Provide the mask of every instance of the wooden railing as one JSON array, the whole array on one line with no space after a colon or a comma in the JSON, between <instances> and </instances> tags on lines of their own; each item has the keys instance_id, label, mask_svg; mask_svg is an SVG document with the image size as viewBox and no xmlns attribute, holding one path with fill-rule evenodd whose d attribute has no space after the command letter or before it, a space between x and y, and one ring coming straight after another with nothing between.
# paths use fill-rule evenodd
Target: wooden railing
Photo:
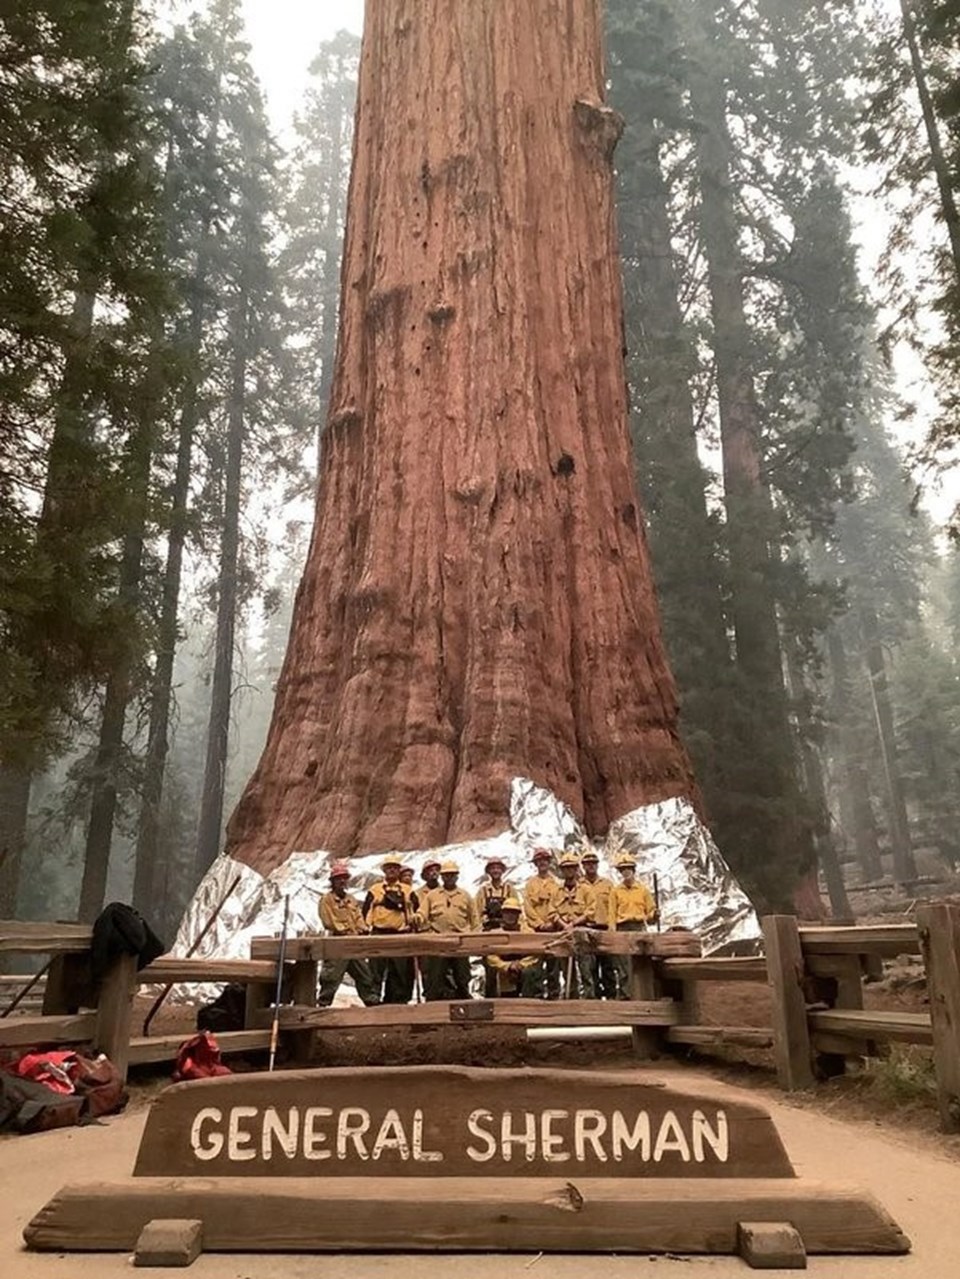
<instances>
[{"instance_id":1,"label":"wooden railing","mask_svg":"<svg viewBox=\"0 0 960 1279\"><path fill-rule=\"evenodd\" d=\"M786 1090L812 1088L819 1072L837 1073L847 1059L874 1054L891 1042L932 1046L943 1130L960 1132L960 908L946 904L924 904L917 908L917 923L843 927L801 926L793 916L771 916L763 919L765 958L666 959L659 966L658 977L682 1008L680 1022L666 1030L667 1042L708 1048L731 1045L773 1049L779 1084ZM920 953L924 958L930 1013L864 1009L863 980L868 973L878 974L883 960ZM771 992L771 1026L710 1026L699 1021L697 987L701 982L763 982Z\"/></svg>"},{"instance_id":2,"label":"wooden railing","mask_svg":"<svg viewBox=\"0 0 960 1279\"><path fill-rule=\"evenodd\" d=\"M138 972L134 956L120 956L94 991L90 969L91 928L87 925L0 921L0 953L24 953L50 956L39 1015L15 1013L0 1020L0 1049L69 1044L91 1044L96 1052L104 1052L125 1077L129 1065L171 1061L185 1037L183 1033L147 1036L136 1033L134 998L140 986L155 984L241 982L247 987L247 1028L218 1035L221 1051L228 1054L268 1048L270 1033L252 1024L256 1013L269 1002L276 984L277 962L163 957ZM3 1008L13 1000L18 989L9 984L3 990Z\"/></svg>"},{"instance_id":3,"label":"wooden railing","mask_svg":"<svg viewBox=\"0 0 960 1279\"><path fill-rule=\"evenodd\" d=\"M700 957L698 937L690 933L616 933L576 930L570 934L415 934L337 938L312 934L287 941L286 1003L278 1017L294 1059L308 1058L316 1031L364 1027L520 1025L530 1027L629 1026L637 1055L650 1056L669 1046L772 1048L780 1085L787 1090L813 1086L819 1066L833 1058L833 1069L888 1042L904 1042L932 1046L943 1128L960 1132L960 908L943 904L919 905L916 924L829 928L799 926L793 916L767 916L763 921L765 957ZM183 1035L134 1035L133 997L140 984L240 981L247 989L245 1029L217 1035L224 1053L266 1048L280 945L278 938L254 939L249 960L161 959L138 973L127 956L103 980L95 1006L87 1009L75 995L79 976L88 960L90 929L82 926L0 922L0 951L52 955L40 1016L14 1016L0 1021L0 1047L90 1041L125 1071L128 1064L171 1060ZM628 957L631 998L615 1001L470 1000L369 1008L317 1008L318 969L323 960L396 956L575 955L585 953ZM931 1012L868 1011L863 1005L863 977L885 958L918 953L924 957ZM763 982L771 992L771 1026L711 1026L700 1018L698 986L712 982Z\"/></svg>"}]
</instances>

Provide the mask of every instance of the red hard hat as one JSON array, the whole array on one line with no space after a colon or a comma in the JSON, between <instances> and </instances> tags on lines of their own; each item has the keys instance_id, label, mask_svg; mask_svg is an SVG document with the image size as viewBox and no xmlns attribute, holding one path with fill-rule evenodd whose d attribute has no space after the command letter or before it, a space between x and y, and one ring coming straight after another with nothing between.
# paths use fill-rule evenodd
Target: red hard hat
<instances>
[{"instance_id":1,"label":"red hard hat","mask_svg":"<svg viewBox=\"0 0 960 1279\"><path fill-rule=\"evenodd\" d=\"M498 865L506 869L506 862L499 856L494 855L488 858L485 864L485 869L487 869L493 865Z\"/></svg>"},{"instance_id":2,"label":"red hard hat","mask_svg":"<svg viewBox=\"0 0 960 1279\"><path fill-rule=\"evenodd\" d=\"M552 854L548 849L542 848L536 848L532 855L532 859L535 863L540 860L552 860Z\"/></svg>"},{"instance_id":3,"label":"red hard hat","mask_svg":"<svg viewBox=\"0 0 960 1279\"><path fill-rule=\"evenodd\" d=\"M337 862L331 867L330 876L331 880L342 877L349 878L351 873L347 865L342 862Z\"/></svg>"}]
</instances>

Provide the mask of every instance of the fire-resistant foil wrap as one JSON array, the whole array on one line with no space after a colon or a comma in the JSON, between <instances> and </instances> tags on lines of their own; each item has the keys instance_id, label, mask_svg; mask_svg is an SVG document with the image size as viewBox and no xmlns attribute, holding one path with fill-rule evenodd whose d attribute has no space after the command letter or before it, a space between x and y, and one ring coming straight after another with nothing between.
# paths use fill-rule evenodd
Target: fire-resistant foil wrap
<instances>
[{"instance_id":1,"label":"fire-resistant foil wrap","mask_svg":"<svg viewBox=\"0 0 960 1279\"><path fill-rule=\"evenodd\" d=\"M761 936L759 920L707 830L688 801L673 799L635 809L612 824L605 840L606 859L613 865L624 852L636 856L638 878L652 888L655 875L659 891L662 928L686 927L700 934L704 954L754 952Z\"/></svg>"},{"instance_id":2,"label":"fire-resistant foil wrap","mask_svg":"<svg viewBox=\"0 0 960 1279\"><path fill-rule=\"evenodd\" d=\"M680 798L642 807L615 821L604 841L590 841L572 811L548 790L523 777L512 782L510 800L510 829L493 837L423 850L391 850L347 859L352 873L350 891L360 897L380 877L383 858L391 851L414 870L414 888L422 886L421 869L427 860L454 860L460 868L459 886L474 892L483 880L487 859L498 855L506 865L506 880L519 892L533 869L529 858L536 847L549 847L557 856L567 848L597 851L603 873L616 880L615 861L624 851L636 856L638 877L652 888L656 874L661 906L661 928L686 927L701 934L704 954L753 950L760 937L760 922L691 804ZM281 935L286 898L289 902L288 933L292 936L319 931L319 900L329 887L329 868L338 858L326 851L295 852L267 877L227 856L218 857L204 878L182 920L172 952L183 956L216 915L195 952L198 957L249 957L253 937ZM214 997L219 987L179 987L172 996L204 1001Z\"/></svg>"}]
</instances>

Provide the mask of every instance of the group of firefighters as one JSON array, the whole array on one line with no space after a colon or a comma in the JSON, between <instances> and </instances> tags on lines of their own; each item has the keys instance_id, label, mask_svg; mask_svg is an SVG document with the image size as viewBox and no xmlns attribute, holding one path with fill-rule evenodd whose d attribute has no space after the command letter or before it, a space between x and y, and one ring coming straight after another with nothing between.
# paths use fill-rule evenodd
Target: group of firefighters
<instances>
[{"instance_id":1,"label":"group of firefighters","mask_svg":"<svg viewBox=\"0 0 960 1279\"><path fill-rule=\"evenodd\" d=\"M506 879L507 864L496 855L485 863L486 878L474 896L458 886L459 868L455 861L428 860L421 869L422 885L414 887L414 871L392 854L382 861L383 878L371 887L362 903L348 892L351 874L344 862L332 865L329 890L320 901L320 923L327 933L337 936L399 934L411 932L455 934L489 931L554 933L579 928L628 931L642 930L657 919L657 906L648 887L636 879L636 861L628 854L617 859L618 884L599 874L599 856L588 850L582 857L568 850L558 857L559 879L552 872L553 853L547 848L535 848L532 858L537 872L518 889ZM364 1005L408 1003L420 989L427 1000L470 999L470 958L426 955L422 961L407 957L327 960L320 969L319 1006L329 1006L345 976L349 974ZM566 998L627 999L626 962L615 957L590 953L562 966L557 956L486 956L484 996L559 999L562 988Z\"/></svg>"}]
</instances>

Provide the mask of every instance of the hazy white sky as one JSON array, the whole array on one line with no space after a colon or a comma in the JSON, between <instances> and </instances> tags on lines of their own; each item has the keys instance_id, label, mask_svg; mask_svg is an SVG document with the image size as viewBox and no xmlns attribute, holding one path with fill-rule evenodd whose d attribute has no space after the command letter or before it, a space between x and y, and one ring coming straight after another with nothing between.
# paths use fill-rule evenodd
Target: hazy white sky
<instances>
[{"instance_id":1,"label":"hazy white sky","mask_svg":"<svg viewBox=\"0 0 960 1279\"><path fill-rule=\"evenodd\" d=\"M303 94L308 79L307 69L320 43L344 28L360 33L362 28L364 0L243 0L244 13L254 66L266 93L275 131L281 132L285 129Z\"/></svg>"}]
</instances>

